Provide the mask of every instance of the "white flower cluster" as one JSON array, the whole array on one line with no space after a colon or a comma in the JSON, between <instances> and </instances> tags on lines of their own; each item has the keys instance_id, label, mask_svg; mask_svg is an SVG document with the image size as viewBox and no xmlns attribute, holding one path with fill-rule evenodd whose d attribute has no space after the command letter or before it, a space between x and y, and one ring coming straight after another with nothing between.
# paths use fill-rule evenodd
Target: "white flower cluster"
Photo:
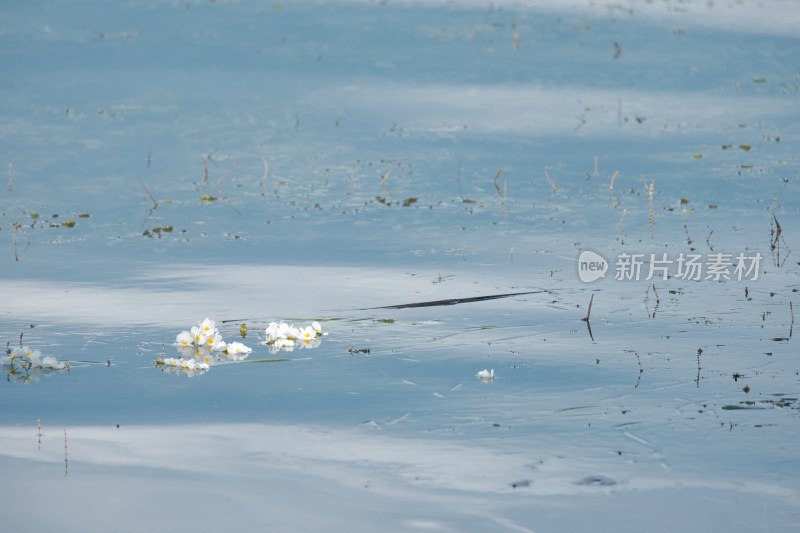
<instances>
[{"instance_id":1,"label":"white flower cluster","mask_svg":"<svg viewBox=\"0 0 800 533\"><path fill-rule=\"evenodd\" d=\"M176 345L182 357L159 358L154 362L157 366L184 372L191 376L204 373L213 365L219 363L243 360L252 352L252 348L235 341L227 343L223 340L214 320L207 318L198 323L189 330L185 330L179 333L176 338Z\"/></svg>"},{"instance_id":2,"label":"white flower cluster","mask_svg":"<svg viewBox=\"0 0 800 533\"><path fill-rule=\"evenodd\" d=\"M223 340L214 321L207 318L199 322L188 331L185 330L179 333L176 338L176 344L180 347L188 348L193 347L199 348L203 347L211 351L224 351L227 346Z\"/></svg>"},{"instance_id":3,"label":"white flower cluster","mask_svg":"<svg viewBox=\"0 0 800 533\"><path fill-rule=\"evenodd\" d=\"M32 349L26 346L21 347L7 348L6 354L0 357L0 367L5 374L16 379L20 379L25 382L35 379L35 374L39 372L45 372L61 370L70 370L70 366L68 362L64 361L58 361L55 357L49 356L42 356L40 351Z\"/></svg>"},{"instance_id":4,"label":"white flower cluster","mask_svg":"<svg viewBox=\"0 0 800 533\"><path fill-rule=\"evenodd\" d=\"M323 332L320 323L314 320L311 325L304 327L297 327L284 322L271 322L265 331L267 338L261 343L270 346L270 351L274 353L282 349L286 351L292 351L295 347L304 348L314 348L320 345L321 341L321 337L328 334Z\"/></svg>"},{"instance_id":5,"label":"white flower cluster","mask_svg":"<svg viewBox=\"0 0 800 533\"><path fill-rule=\"evenodd\" d=\"M210 364L205 362L200 362L193 358L187 358L182 357L178 358L163 358L156 361L156 365L165 367L165 369L177 372L184 372L190 377L204 373L210 368Z\"/></svg>"}]
</instances>

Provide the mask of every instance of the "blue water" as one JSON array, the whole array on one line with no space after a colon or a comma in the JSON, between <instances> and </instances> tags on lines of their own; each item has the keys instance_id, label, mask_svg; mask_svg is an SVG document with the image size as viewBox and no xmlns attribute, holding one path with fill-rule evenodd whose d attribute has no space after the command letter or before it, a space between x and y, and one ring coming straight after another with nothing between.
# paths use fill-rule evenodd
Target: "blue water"
<instances>
[{"instance_id":1,"label":"blue water","mask_svg":"<svg viewBox=\"0 0 800 533\"><path fill-rule=\"evenodd\" d=\"M10 348L21 343L71 364L69 371L6 372L0 430L1 494L16 507L5 520L11 530L87 531L235 527L240 530L649 531L794 531L798 525L798 386L795 316L800 302L797 67L800 10L787 3L622 3L618 5L506 2L131 2L117 4L61 1L0 7L0 139L0 341ZM682 254L761 254L758 276L718 281L671 278L615 280L617 257L621 254ZM245 362L213 366L202 375L163 371L153 362L178 355L174 336L207 316L217 321L223 336L254 348ZM272 354L261 343L269 321L319 322L328 334L317 348ZM578 276L578 255L589 249L609 262L605 279L585 284ZM382 306L529 292L485 301L395 309ZM474 376L486 368L496 372L488 383Z\"/></svg>"}]
</instances>

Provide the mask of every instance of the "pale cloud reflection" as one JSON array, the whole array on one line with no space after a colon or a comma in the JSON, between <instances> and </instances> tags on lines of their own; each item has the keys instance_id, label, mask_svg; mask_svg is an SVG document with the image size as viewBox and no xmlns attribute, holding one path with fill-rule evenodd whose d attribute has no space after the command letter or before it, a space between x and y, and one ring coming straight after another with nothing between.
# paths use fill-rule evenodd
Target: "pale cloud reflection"
<instances>
[{"instance_id":1,"label":"pale cloud reflection","mask_svg":"<svg viewBox=\"0 0 800 533\"><path fill-rule=\"evenodd\" d=\"M711 28L747 34L769 33L796 36L800 35L800 10L793 3L782 0L761 0L757 1L735 0L687 0L679 2L644 0L619 0L612 2L599 2L595 0L391 0L391 5L409 5L439 7L448 7L484 10L488 9L529 11L593 17L607 17L616 20L643 20L654 24L675 25L684 28ZM364 3L373 3L373 0L359 0Z\"/></svg>"},{"instance_id":2,"label":"pale cloud reflection","mask_svg":"<svg viewBox=\"0 0 800 533\"><path fill-rule=\"evenodd\" d=\"M361 308L437 299L478 295L507 285L499 278L472 275L467 279L450 280L445 289L433 283L439 272L415 270L413 275L406 270L389 268L280 265L222 265L216 266L172 265L167 268L162 265L159 269L142 271L131 284L105 285L100 283L20 280L0 280L0 291L6 300L16 302L12 309L5 309L2 318L7 321L57 322L64 324L89 324L95 327L114 327L138 325L155 325L180 329L199 316L214 316L220 320L257 318L268 322L282 317L326 315ZM296 289L302 283L303 291Z\"/></svg>"},{"instance_id":3,"label":"pale cloud reflection","mask_svg":"<svg viewBox=\"0 0 800 533\"><path fill-rule=\"evenodd\" d=\"M210 424L202 425L104 427L82 426L67 429L68 461L61 432L45 427L39 439L32 428L0 427L0 461L7 475L0 494L8 499L11 486L39 493L44 485L53 505L33 509L35 498L16 499L14 514L26 515L30 525L60 519L60 530L98 530L111 524L163 527L183 507L176 530L190 530L222 517L236 529L260 522L271 524L270 530L315 530L327 519L351 531L368 531L372 522L382 523L384 528L414 529L530 531L545 510L574 508L580 501L580 513L587 517L608 506L611 497L617 502L635 501L641 491L656 491L662 506L682 506L678 493L702 488L707 498L727 499L757 515L765 503L779 515L799 501L796 491L770 483L725 477L680 475L665 471L656 465L631 464L593 454L591 460L579 443L559 443L543 435L532 440L535 450L509 450L497 439L467 443L447 439L397 438L371 426L344 429L318 426L251 424ZM126 495L127 506L114 506L113 497L95 501L90 496L99 489ZM626 511L626 520L645 523L632 504ZM189 496L205 486L208 502ZM84 487L89 491L72 490L68 487ZM208 517L211 508L221 515Z\"/></svg>"},{"instance_id":4,"label":"pale cloud reflection","mask_svg":"<svg viewBox=\"0 0 800 533\"><path fill-rule=\"evenodd\" d=\"M401 84L376 82L350 85L334 96L348 103L354 111L360 109L374 117L385 114L384 121L400 123L404 134L425 133L501 133L554 136L578 133L585 136L627 137L673 133L728 131L743 121L785 120L796 113L792 100L742 95L729 96L700 92L619 90L572 86L549 87L535 84L482 85L478 84Z\"/></svg>"}]
</instances>

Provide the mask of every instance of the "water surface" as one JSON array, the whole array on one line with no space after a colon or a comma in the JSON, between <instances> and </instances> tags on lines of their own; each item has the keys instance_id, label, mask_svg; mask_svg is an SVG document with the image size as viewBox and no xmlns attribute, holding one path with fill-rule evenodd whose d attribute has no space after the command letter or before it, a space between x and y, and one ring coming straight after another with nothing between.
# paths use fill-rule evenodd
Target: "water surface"
<instances>
[{"instance_id":1,"label":"water surface","mask_svg":"<svg viewBox=\"0 0 800 533\"><path fill-rule=\"evenodd\" d=\"M798 301L798 33L800 10L778 2L625 2L606 7L587 2L131 2L121 5L62 1L0 7L0 60L7 78L0 91L3 185L0 195L0 340L10 348L21 343L71 364L67 371L6 372L0 430L3 497L15 503L6 526L15 530L191 530L219 523L245 530L642 531L794 531L798 525L798 381L794 316ZM694 280L658 276L616 281L616 260L621 253L677 259L680 254L762 256L757 276ZM223 336L255 348L245 362L213 366L200 376L163 371L153 361L178 355L174 336L207 316L217 321ZM274 354L260 344L269 321L318 322L328 334L317 348ZM595 250L610 263L605 279L585 284L578 276L578 255ZM393 308L385 306L528 293L451 305ZM486 368L496 373L489 382L474 376Z\"/></svg>"}]
</instances>

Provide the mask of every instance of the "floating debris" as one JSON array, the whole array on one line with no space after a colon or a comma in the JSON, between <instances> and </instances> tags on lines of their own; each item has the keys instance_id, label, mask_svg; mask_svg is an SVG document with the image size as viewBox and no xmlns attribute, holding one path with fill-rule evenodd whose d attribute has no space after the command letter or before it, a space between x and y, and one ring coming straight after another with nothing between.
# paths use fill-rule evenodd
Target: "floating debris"
<instances>
[{"instance_id":1,"label":"floating debris","mask_svg":"<svg viewBox=\"0 0 800 533\"><path fill-rule=\"evenodd\" d=\"M494 380L495 374L494 369L489 370L485 369L478 372L475 376L479 379L484 382L489 382Z\"/></svg>"},{"instance_id":2,"label":"floating debris","mask_svg":"<svg viewBox=\"0 0 800 533\"><path fill-rule=\"evenodd\" d=\"M734 404L730 404L722 406L721 409L726 410L761 410L766 409L766 407L755 405L755 402L749 401L744 402L740 402L738 405Z\"/></svg>"},{"instance_id":3,"label":"floating debris","mask_svg":"<svg viewBox=\"0 0 800 533\"><path fill-rule=\"evenodd\" d=\"M152 238L152 237L156 236L161 239L163 233L170 233L174 230L173 226L169 225L170 226L158 226L148 230L145 230L143 233L144 236Z\"/></svg>"},{"instance_id":4,"label":"floating debris","mask_svg":"<svg viewBox=\"0 0 800 533\"><path fill-rule=\"evenodd\" d=\"M584 486L591 486L604 487L613 486L617 484L615 480L605 476L599 475L595 475L586 477L576 482L576 484Z\"/></svg>"},{"instance_id":5,"label":"floating debris","mask_svg":"<svg viewBox=\"0 0 800 533\"><path fill-rule=\"evenodd\" d=\"M348 349L348 353L352 355L356 354L361 353L369 355L371 353L371 349L369 348L356 348L352 346L351 345Z\"/></svg>"}]
</instances>

